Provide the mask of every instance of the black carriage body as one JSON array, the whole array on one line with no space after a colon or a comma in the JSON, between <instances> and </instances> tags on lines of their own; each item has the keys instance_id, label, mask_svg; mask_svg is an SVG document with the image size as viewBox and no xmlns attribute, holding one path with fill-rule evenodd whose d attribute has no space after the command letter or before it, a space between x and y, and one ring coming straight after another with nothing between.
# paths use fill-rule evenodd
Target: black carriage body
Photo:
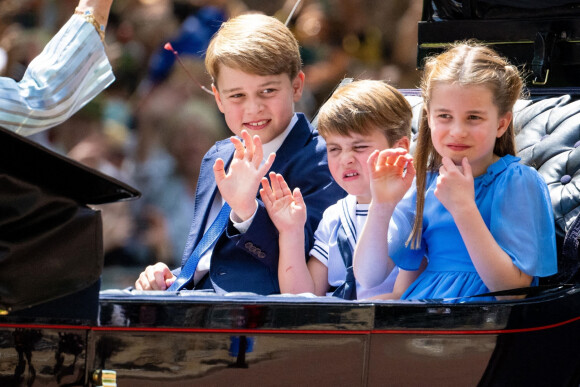
<instances>
[{"instance_id":1,"label":"black carriage body","mask_svg":"<svg viewBox=\"0 0 580 387\"><path fill-rule=\"evenodd\" d=\"M456 305L390 302L386 303L349 302L278 297L197 295L193 292L179 296L171 294L138 295L107 291L101 294L100 324L91 326L70 324L65 321L18 323L4 317L0 325L1 385L96 385L91 382L93 372L104 369L115 371L118 386L249 385L342 385L363 386L456 385L571 386L580 383L580 288L576 286L554 290L541 295L517 302L471 303Z\"/></svg>"}]
</instances>

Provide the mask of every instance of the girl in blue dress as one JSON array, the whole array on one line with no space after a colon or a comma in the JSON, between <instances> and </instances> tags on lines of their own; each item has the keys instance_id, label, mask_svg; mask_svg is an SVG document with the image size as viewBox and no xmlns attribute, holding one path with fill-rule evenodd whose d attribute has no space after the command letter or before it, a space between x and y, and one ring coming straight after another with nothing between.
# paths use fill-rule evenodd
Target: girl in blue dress
<instances>
[{"instance_id":1,"label":"girl in blue dress","mask_svg":"<svg viewBox=\"0 0 580 387\"><path fill-rule=\"evenodd\" d=\"M367 220L354 255L354 270L357 280L364 286L371 286L382 281L394 263L402 269L395 286L402 294L402 299L434 299L455 302L470 300L466 297L497 291L536 285L538 277L554 274L557 270L554 220L547 186L535 169L521 164L515 154L515 141L512 109L522 90L522 79L517 69L491 49L474 43L462 43L427 61L421 86L424 102L413 168L407 166L406 151L399 149L376 152L369 158L372 197ZM416 170L416 185L411 188L410 177ZM426 268L420 273L421 261L428 260ZM495 300L494 296L471 300ZM387 239L389 243L376 243Z\"/></svg>"}]
</instances>

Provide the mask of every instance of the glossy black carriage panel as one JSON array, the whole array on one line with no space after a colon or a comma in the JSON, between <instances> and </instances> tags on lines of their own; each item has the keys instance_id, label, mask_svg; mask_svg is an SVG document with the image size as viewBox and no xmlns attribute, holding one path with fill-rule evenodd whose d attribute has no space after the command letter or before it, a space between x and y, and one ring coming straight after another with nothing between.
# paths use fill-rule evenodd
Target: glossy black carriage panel
<instances>
[{"instance_id":1,"label":"glossy black carriage panel","mask_svg":"<svg viewBox=\"0 0 580 387\"><path fill-rule=\"evenodd\" d=\"M380 332L372 335L369 353L369 365L368 386L375 386L385 385L392 386L474 386L478 384L485 372L487 366L496 346L496 335L444 335L416 332L395 333L391 332Z\"/></svg>"},{"instance_id":2,"label":"glossy black carriage panel","mask_svg":"<svg viewBox=\"0 0 580 387\"><path fill-rule=\"evenodd\" d=\"M86 384L87 336L88 329L73 329L44 327L28 325L17 326L11 327L0 325L0 386L43 386L74 385L81 386Z\"/></svg>"},{"instance_id":3,"label":"glossy black carriage panel","mask_svg":"<svg viewBox=\"0 0 580 387\"><path fill-rule=\"evenodd\" d=\"M455 304L449 305L432 303L405 305L394 303L375 305L375 328L372 335L370 350L369 385L382 384L392 380L393 385L422 385L429 382L435 385L473 385L488 386L499 385L522 386L566 386L577 385L580 381L580 310L580 293L577 287L557 289L517 301ZM424 374L413 371L418 369L425 370ZM380 365L397 364L392 368Z\"/></svg>"},{"instance_id":4,"label":"glossy black carriage panel","mask_svg":"<svg viewBox=\"0 0 580 387\"><path fill-rule=\"evenodd\" d=\"M160 383L166 386L179 386L184 384L215 385L293 385L309 383L313 385L364 385L365 368L369 334L324 334L262 333L234 331L215 333L211 332L107 331L99 330L96 334L96 350L95 367L114 370L117 374L118 385L133 385L147 383Z\"/></svg>"},{"instance_id":5,"label":"glossy black carriage panel","mask_svg":"<svg viewBox=\"0 0 580 387\"><path fill-rule=\"evenodd\" d=\"M213 385L248 384L275 385L291 385L309 383L320 385L364 385L368 360L368 349L374 313L372 304L332 302L286 302L258 296L233 300L229 297L209 297L143 296L128 297L103 295L101 301L101 314L100 325L94 332L96 354L93 367L116 370L118 383L139 383L153 380L162 381L164 385L182 385L184 381Z\"/></svg>"}]
</instances>

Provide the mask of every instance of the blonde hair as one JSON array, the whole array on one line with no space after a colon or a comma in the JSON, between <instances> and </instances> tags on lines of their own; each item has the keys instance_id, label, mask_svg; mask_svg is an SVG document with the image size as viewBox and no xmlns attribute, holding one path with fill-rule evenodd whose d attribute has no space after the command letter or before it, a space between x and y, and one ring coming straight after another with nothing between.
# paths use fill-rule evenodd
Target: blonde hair
<instances>
[{"instance_id":1,"label":"blonde hair","mask_svg":"<svg viewBox=\"0 0 580 387\"><path fill-rule=\"evenodd\" d=\"M354 133L367 134L374 130L380 130L385 136L390 146L403 137L410 137L411 131L412 110L410 104L398 90L382 81L374 80L358 80L339 87L321 108L318 114L318 130L321 136L325 137L332 134L348 136Z\"/></svg>"},{"instance_id":2,"label":"blonde hair","mask_svg":"<svg viewBox=\"0 0 580 387\"><path fill-rule=\"evenodd\" d=\"M522 77L518 69L492 49L472 41L456 43L443 53L428 59L425 64L421 85L424 108L419 124L418 137L414 158L415 168L417 172L416 179L417 193L416 216L412 232L409 239L412 248L419 248L422 234L423 214L426 184L426 175L428 171L437 171L441 164L441 156L436 152L431 139L431 134L427 118L433 88L440 84L455 84L463 86L481 85L486 87L492 92L493 102L497 108L500 116L512 111L517 99L521 97L523 82ZM508 154L515 155L516 151L513 119L504 134L496 140L493 153L501 157Z\"/></svg>"},{"instance_id":3,"label":"blonde hair","mask_svg":"<svg viewBox=\"0 0 580 387\"><path fill-rule=\"evenodd\" d=\"M302 64L297 40L289 29L281 22L275 18L261 14L244 14L224 22L212 39L206 52L205 63L206 68L216 87L221 64L250 74L261 75L271 75L288 74L292 81L301 70Z\"/></svg>"}]
</instances>

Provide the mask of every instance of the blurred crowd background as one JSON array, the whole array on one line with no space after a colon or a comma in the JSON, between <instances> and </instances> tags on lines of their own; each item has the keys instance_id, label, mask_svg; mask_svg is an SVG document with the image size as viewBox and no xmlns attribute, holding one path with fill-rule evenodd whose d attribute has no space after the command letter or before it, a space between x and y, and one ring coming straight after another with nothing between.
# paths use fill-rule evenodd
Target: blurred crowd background
<instances>
[{"instance_id":1,"label":"blurred crowd background","mask_svg":"<svg viewBox=\"0 0 580 387\"><path fill-rule=\"evenodd\" d=\"M211 96L201 86L209 87L211 82L203 67L203 53L220 22L244 12L259 12L275 16L285 23L296 0L114 0L106 32L106 50L117 80L93 101L62 125L35 136L35 140L82 163L99 170L140 190L143 196L137 200L99 206L103 214L105 258L102 289L130 287L146 265L162 261L173 267L179 266L192 217L196 183L202 157L214 142L231 135ZM288 24L301 44L306 82L305 94L296 109L313 119L318 108L344 77L385 80L399 88L414 88L418 86L418 72L416 68L417 23L421 17L422 0L303 0ZM30 62L73 13L78 0L0 0L0 75L19 80ZM180 64L173 53L162 48L169 41L182 59Z\"/></svg>"}]
</instances>

